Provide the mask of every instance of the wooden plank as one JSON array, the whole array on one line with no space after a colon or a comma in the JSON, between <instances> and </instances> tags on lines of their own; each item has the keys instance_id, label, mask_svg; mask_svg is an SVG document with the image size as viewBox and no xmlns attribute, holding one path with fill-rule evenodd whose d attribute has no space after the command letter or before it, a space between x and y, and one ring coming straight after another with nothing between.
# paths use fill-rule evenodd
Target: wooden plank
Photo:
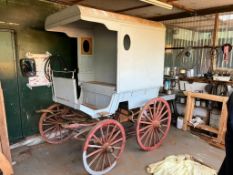
<instances>
[{"instance_id":1,"label":"wooden plank","mask_svg":"<svg viewBox=\"0 0 233 175\"><path fill-rule=\"evenodd\" d=\"M0 140L0 153L2 153L2 146L1 137Z\"/></svg>"},{"instance_id":2,"label":"wooden plank","mask_svg":"<svg viewBox=\"0 0 233 175\"><path fill-rule=\"evenodd\" d=\"M173 5L175 8L186 11L186 12L195 13L195 10L191 8L189 8L183 5L178 3L179 2L169 2L169 4Z\"/></svg>"},{"instance_id":3,"label":"wooden plank","mask_svg":"<svg viewBox=\"0 0 233 175\"><path fill-rule=\"evenodd\" d=\"M1 152L0 154L0 169L3 173L3 175L12 175L13 173L12 165L11 164L7 159Z\"/></svg>"},{"instance_id":4,"label":"wooden plank","mask_svg":"<svg viewBox=\"0 0 233 175\"><path fill-rule=\"evenodd\" d=\"M7 127L6 116L4 100L3 91L1 87L1 83L0 86L0 138L1 142L2 152L6 157L9 161L10 162L12 161L11 156L9 144L8 132Z\"/></svg>"},{"instance_id":5,"label":"wooden plank","mask_svg":"<svg viewBox=\"0 0 233 175\"><path fill-rule=\"evenodd\" d=\"M224 102L223 102L221 114L219 124L219 131L217 139L218 144L219 143L225 143L225 135L227 128L227 119L228 117L227 104L226 105L227 101L226 101Z\"/></svg>"},{"instance_id":6,"label":"wooden plank","mask_svg":"<svg viewBox=\"0 0 233 175\"><path fill-rule=\"evenodd\" d=\"M219 133L219 130L215 128L209 126L209 125L200 124L195 127L195 128L204 130L210 132L217 134ZM190 124L189 124L188 125L192 127L194 126Z\"/></svg>"},{"instance_id":7,"label":"wooden plank","mask_svg":"<svg viewBox=\"0 0 233 175\"><path fill-rule=\"evenodd\" d=\"M228 12L232 11L233 7L233 3L232 5L228 5L216 7L203 9L197 10L196 9L195 13L191 13L186 11L187 12L184 12L173 14L166 15L160 16L151 17L150 19L156 21L160 21L176 19L184 18L189 17L195 16L199 16L211 14L226 12Z\"/></svg>"},{"instance_id":8,"label":"wooden plank","mask_svg":"<svg viewBox=\"0 0 233 175\"><path fill-rule=\"evenodd\" d=\"M212 43L213 41L212 45L213 43L213 48L215 48L218 43L218 38L219 22L220 22L219 18L219 14L217 14L219 13L215 14L215 22L213 34L213 38ZM214 53L211 58L211 60L212 70L216 70L217 64L216 66L217 62L216 64L217 60L215 59L217 59L215 55L214 57Z\"/></svg>"},{"instance_id":9,"label":"wooden plank","mask_svg":"<svg viewBox=\"0 0 233 175\"><path fill-rule=\"evenodd\" d=\"M220 102L224 102L228 100L228 97L226 96L220 96L214 95L203 93L192 93L191 96L193 98L199 98L207 100L217 101Z\"/></svg>"},{"instance_id":10,"label":"wooden plank","mask_svg":"<svg viewBox=\"0 0 233 175\"><path fill-rule=\"evenodd\" d=\"M119 13L121 12L124 12L133 10L137 10L143 8L152 6L154 5L148 4L144 4L146 5L142 5L134 7L127 8L119 10L113 11Z\"/></svg>"},{"instance_id":11,"label":"wooden plank","mask_svg":"<svg viewBox=\"0 0 233 175\"><path fill-rule=\"evenodd\" d=\"M184 81L188 81L189 83L198 82L204 83L217 84L222 83L228 85L233 85L233 81L225 81L213 80L209 80L205 78L195 77L191 78L180 78L180 80ZM222 69L222 71L226 71L231 69ZM221 69L217 69L215 70L219 70Z\"/></svg>"},{"instance_id":12,"label":"wooden plank","mask_svg":"<svg viewBox=\"0 0 233 175\"><path fill-rule=\"evenodd\" d=\"M188 130L188 126L189 120L191 114L190 113L191 109L190 111L192 103L191 95L191 92L187 92L188 91L184 92L186 96L187 95L186 107L185 108L185 113L183 126L183 130L186 131Z\"/></svg>"}]
</instances>

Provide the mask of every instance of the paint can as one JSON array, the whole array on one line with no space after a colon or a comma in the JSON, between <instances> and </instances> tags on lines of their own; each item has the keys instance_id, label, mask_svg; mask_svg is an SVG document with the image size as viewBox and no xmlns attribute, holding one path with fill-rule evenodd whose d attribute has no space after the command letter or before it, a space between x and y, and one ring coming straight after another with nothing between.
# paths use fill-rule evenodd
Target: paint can
<instances>
[{"instance_id":1,"label":"paint can","mask_svg":"<svg viewBox=\"0 0 233 175\"><path fill-rule=\"evenodd\" d=\"M183 118L184 117L180 116L178 117L177 118L177 122L176 126L178 129L182 129L183 127Z\"/></svg>"}]
</instances>

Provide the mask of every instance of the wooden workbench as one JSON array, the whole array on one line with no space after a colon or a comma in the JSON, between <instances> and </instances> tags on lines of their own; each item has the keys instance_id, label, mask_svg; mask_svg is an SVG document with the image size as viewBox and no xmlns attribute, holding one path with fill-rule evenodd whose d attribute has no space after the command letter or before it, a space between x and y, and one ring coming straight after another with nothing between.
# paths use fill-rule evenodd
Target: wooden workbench
<instances>
[{"instance_id":1,"label":"wooden workbench","mask_svg":"<svg viewBox=\"0 0 233 175\"><path fill-rule=\"evenodd\" d=\"M224 96L219 96L202 93L195 93L188 91L184 92L184 93L187 97L187 99L185 111L185 115L183 129L184 130L186 131L190 129L191 125L190 124L191 119L192 121L194 106L195 108L195 98L220 102L222 103L222 107L221 112L219 123L219 127L218 129L208 126L210 125L199 124L199 125L194 128L196 128L207 131L212 133L217 134L217 137L211 139L211 144L215 144L217 147L218 145L220 146L225 144L225 136L227 124L227 116L228 118L227 109L227 105L228 97Z\"/></svg>"}]
</instances>

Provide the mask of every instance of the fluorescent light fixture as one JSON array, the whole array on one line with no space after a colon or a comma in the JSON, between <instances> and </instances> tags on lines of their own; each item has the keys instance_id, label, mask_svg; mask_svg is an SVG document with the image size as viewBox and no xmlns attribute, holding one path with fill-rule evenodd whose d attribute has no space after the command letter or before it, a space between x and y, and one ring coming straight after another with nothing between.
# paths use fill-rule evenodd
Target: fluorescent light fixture
<instances>
[{"instance_id":1,"label":"fluorescent light fixture","mask_svg":"<svg viewBox=\"0 0 233 175\"><path fill-rule=\"evenodd\" d=\"M157 6L167 9L171 10L173 7L172 5L162 2L158 0L139 0L143 2L144 2Z\"/></svg>"},{"instance_id":2,"label":"fluorescent light fixture","mask_svg":"<svg viewBox=\"0 0 233 175\"><path fill-rule=\"evenodd\" d=\"M219 19L223 21L233 20L233 14L226 14L228 15L223 15L219 16Z\"/></svg>"}]
</instances>

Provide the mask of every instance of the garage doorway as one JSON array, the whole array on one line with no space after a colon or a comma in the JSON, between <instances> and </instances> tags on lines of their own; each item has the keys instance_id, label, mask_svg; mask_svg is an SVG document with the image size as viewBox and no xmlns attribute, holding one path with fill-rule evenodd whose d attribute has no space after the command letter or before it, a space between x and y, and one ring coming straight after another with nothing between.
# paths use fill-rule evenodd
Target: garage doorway
<instances>
[{"instance_id":1,"label":"garage doorway","mask_svg":"<svg viewBox=\"0 0 233 175\"><path fill-rule=\"evenodd\" d=\"M0 29L0 79L4 94L6 111L9 137L11 141L15 141L21 139L23 136L22 127L22 123L20 107L19 88L17 72L16 59L15 38L15 34L13 30L6 30Z\"/></svg>"}]
</instances>

